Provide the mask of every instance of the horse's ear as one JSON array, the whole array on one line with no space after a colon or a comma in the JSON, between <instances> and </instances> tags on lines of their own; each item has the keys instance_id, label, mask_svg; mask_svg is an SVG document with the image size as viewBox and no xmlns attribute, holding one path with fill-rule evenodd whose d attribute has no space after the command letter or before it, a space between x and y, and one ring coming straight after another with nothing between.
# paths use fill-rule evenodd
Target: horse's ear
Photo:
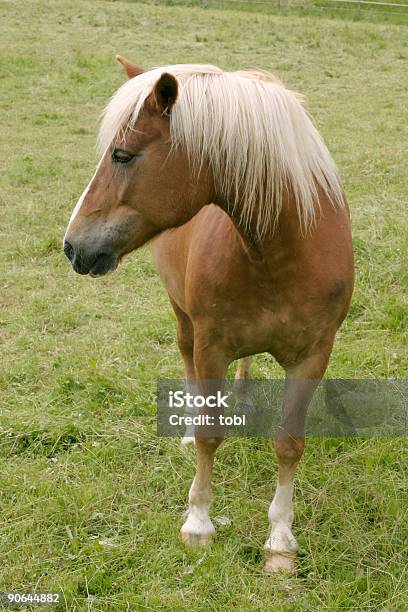
<instances>
[{"instance_id":1,"label":"horse's ear","mask_svg":"<svg viewBox=\"0 0 408 612\"><path fill-rule=\"evenodd\" d=\"M177 98L178 92L178 83L176 78L172 75L168 73L163 73L156 83L147 101L148 106L153 110L158 111L160 114L168 116Z\"/></svg>"},{"instance_id":2,"label":"horse's ear","mask_svg":"<svg viewBox=\"0 0 408 612\"><path fill-rule=\"evenodd\" d=\"M119 63L123 65L124 68L127 75L128 79L130 79L141 74L145 72L144 69L129 61L123 57L119 55L116 55L116 59Z\"/></svg>"}]
</instances>

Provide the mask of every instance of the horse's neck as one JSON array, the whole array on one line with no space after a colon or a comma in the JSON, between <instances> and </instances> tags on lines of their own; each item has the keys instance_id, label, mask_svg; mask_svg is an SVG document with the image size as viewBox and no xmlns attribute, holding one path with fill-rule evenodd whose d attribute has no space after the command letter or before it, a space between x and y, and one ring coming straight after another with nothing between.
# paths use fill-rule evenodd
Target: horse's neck
<instances>
[{"instance_id":1,"label":"horse's neck","mask_svg":"<svg viewBox=\"0 0 408 612\"><path fill-rule=\"evenodd\" d=\"M231 211L227 205L219 205L228 215L232 221L237 232L241 240L243 247L249 258L255 261L267 260L274 260L278 250L283 256L284 252L292 253L295 251L299 252L304 244L305 239L302 233L298 215L294 201L286 201L283 204L281 212L275 226L265 233L263 237L259 239L255 219L245 227L242 224L239 204Z\"/></svg>"}]
</instances>

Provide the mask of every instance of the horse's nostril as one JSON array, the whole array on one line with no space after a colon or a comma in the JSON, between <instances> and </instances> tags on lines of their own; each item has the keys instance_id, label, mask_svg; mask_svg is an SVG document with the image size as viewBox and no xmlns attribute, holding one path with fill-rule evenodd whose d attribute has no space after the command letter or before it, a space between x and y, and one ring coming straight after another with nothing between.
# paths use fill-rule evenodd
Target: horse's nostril
<instances>
[{"instance_id":1,"label":"horse's nostril","mask_svg":"<svg viewBox=\"0 0 408 612\"><path fill-rule=\"evenodd\" d=\"M99 253L92 249L88 250L83 244L77 243L75 247L68 240L64 240L63 249L66 256L70 261L75 272L86 275L86 274L90 273L94 276L99 276L105 274L109 271L114 269L117 265L117 261L113 253L103 251Z\"/></svg>"},{"instance_id":2,"label":"horse's nostril","mask_svg":"<svg viewBox=\"0 0 408 612\"><path fill-rule=\"evenodd\" d=\"M71 244L66 240L65 239L63 249L65 254L71 262L74 256L74 250Z\"/></svg>"}]
</instances>

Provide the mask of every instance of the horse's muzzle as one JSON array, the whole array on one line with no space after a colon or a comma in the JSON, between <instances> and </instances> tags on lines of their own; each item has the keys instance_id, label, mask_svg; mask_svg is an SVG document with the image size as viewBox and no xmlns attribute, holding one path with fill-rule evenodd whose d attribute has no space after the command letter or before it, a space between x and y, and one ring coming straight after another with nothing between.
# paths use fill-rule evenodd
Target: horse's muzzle
<instances>
[{"instance_id":1,"label":"horse's muzzle","mask_svg":"<svg viewBox=\"0 0 408 612\"><path fill-rule=\"evenodd\" d=\"M89 251L76 247L69 240L64 240L63 250L65 254L70 261L75 272L82 275L90 274L92 276L101 276L111 271L115 270L118 264L118 260L115 254L111 252L103 251L98 252L94 251Z\"/></svg>"}]
</instances>

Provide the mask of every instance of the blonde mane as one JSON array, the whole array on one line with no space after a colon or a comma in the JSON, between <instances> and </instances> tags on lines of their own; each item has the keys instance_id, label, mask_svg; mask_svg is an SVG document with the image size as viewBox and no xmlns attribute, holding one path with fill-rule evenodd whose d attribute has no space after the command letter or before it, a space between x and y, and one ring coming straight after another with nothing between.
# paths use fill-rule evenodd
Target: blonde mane
<instances>
[{"instance_id":1,"label":"blonde mane","mask_svg":"<svg viewBox=\"0 0 408 612\"><path fill-rule=\"evenodd\" d=\"M225 72L215 66L182 64L157 68L146 72L126 82L111 99L104 113L98 139L99 150L104 152L122 130L132 129L147 98L161 74L167 72L175 75L179 84L179 95L170 115L170 135L173 148L181 147L186 151L194 169L198 172L204 162L209 163L219 192L232 208L240 211L240 220L244 226L254 225L259 239L274 228L280 213L285 190L289 187L295 199L301 230L306 231L314 224L318 202L317 187L321 188L335 206L344 206L342 190L336 167L321 137L303 106L300 96L287 88L277 79L268 73L257 71Z\"/></svg>"}]
</instances>

